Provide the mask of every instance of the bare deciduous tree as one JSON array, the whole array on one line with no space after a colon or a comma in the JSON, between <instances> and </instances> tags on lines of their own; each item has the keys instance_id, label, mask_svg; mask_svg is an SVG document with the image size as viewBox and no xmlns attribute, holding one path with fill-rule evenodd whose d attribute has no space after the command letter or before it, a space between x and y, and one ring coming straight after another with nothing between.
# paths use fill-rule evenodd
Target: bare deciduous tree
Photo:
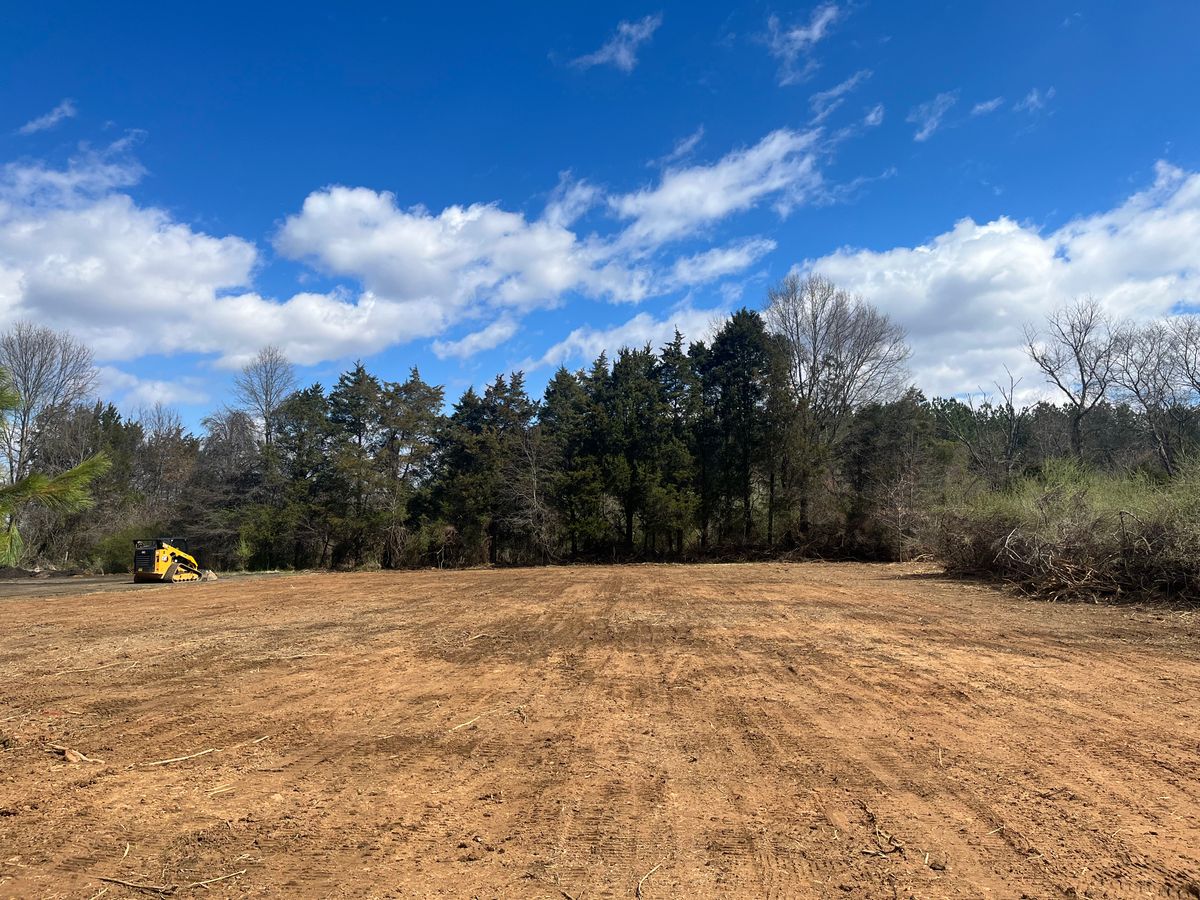
<instances>
[{"instance_id":1,"label":"bare deciduous tree","mask_svg":"<svg viewBox=\"0 0 1200 900\"><path fill-rule=\"evenodd\" d=\"M153 407L144 407L138 412L135 420L142 430L142 439L137 458L135 482L149 509L150 515L161 517L168 511L176 508L186 493L188 479L195 465L195 442L186 432L183 421L177 410L158 401Z\"/></svg>"},{"instance_id":2,"label":"bare deciduous tree","mask_svg":"<svg viewBox=\"0 0 1200 900\"><path fill-rule=\"evenodd\" d=\"M788 378L794 402L796 431L804 442L796 454L793 489L798 497L800 531L807 532L809 525L809 498L813 483L842 434L854 410L871 403L896 400L905 386L909 353L904 329L863 299L838 288L833 282L814 273L804 277L791 273L769 290L764 317L768 328L783 339L788 365Z\"/></svg>"},{"instance_id":3,"label":"bare deciduous tree","mask_svg":"<svg viewBox=\"0 0 1200 900\"><path fill-rule=\"evenodd\" d=\"M257 420L262 430L264 442L267 447L272 446L278 410L283 401L297 386L293 367L283 352L277 346L269 345L260 350L256 355L241 371L234 381L234 395L239 406Z\"/></svg>"},{"instance_id":4,"label":"bare deciduous tree","mask_svg":"<svg viewBox=\"0 0 1200 900\"><path fill-rule=\"evenodd\" d=\"M513 443L514 452L507 465L506 477L502 487L502 493L507 511L504 517L510 527L528 533L543 563L553 560L557 521L551 504L548 483L550 479L549 450L540 427L536 425L522 430Z\"/></svg>"},{"instance_id":5,"label":"bare deciduous tree","mask_svg":"<svg viewBox=\"0 0 1200 900\"><path fill-rule=\"evenodd\" d=\"M1189 314L1173 317L1168 320L1172 338L1171 345L1171 353L1174 370L1180 388L1191 394L1192 403L1200 399L1200 316Z\"/></svg>"},{"instance_id":6,"label":"bare deciduous tree","mask_svg":"<svg viewBox=\"0 0 1200 900\"><path fill-rule=\"evenodd\" d=\"M83 401L93 391L97 375L91 350L68 333L25 321L16 324L0 337L0 365L16 395L16 404L0 421L0 446L7 469L6 475L9 483L14 483L29 474L35 455L35 434L39 417Z\"/></svg>"},{"instance_id":7,"label":"bare deciduous tree","mask_svg":"<svg viewBox=\"0 0 1200 900\"><path fill-rule=\"evenodd\" d=\"M1082 424L1087 415L1104 399L1112 383L1116 338L1107 316L1098 301L1089 297L1057 309L1048 316L1044 333L1031 326L1026 327L1026 349L1031 359L1068 400L1071 449L1076 458L1082 459Z\"/></svg>"},{"instance_id":8,"label":"bare deciduous tree","mask_svg":"<svg viewBox=\"0 0 1200 900\"><path fill-rule=\"evenodd\" d=\"M967 450L973 467L982 474L993 490L1009 486L1022 463L1025 437L1029 427L1030 412L1028 407L1018 407L1015 402L1016 390L1020 382L1006 367L1007 383L994 382L1000 400L994 400L981 389L982 402L977 408L971 397L965 404L954 400L935 400L934 405L940 422L950 436Z\"/></svg>"},{"instance_id":9,"label":"bare deciduous tree","mask_svg":"<svg viewBox=\"0 0 1200 900\"><path fill-rule=\"evenodd\" d=\"M1175 336L1172 329L1162 322L1152 322L1140 326L1128 323L1117 330L1114 345L1113 382L1120 392L1122 399L1141 411L1146 430L1154 443L1157 454L1168 476L1176 474L1177 443L1172 417L1180 406L1179 383Z\"/></svg>"},{"instance_id":10,"label":"bare deciduous tree","mask_svg":"<svg viewBox=\"0 0 1200 900\"><path fill-rule=\"evenodd\" d=\"M763 314L770 329L784 338L791 364L789 375L795 401L829 441L835 440L852 411L864 405L895 399L905 388L909 350L904 329L863 299L838 288L833 282L820 276L790 274L768 292L769 305Z\"/></svg>"},{"instance_id":11,"label":"bare deciduous tree","mask_svg":"<svg viewBox=\"0 0 1200 900\"><path fill-rule=\"evenodd\" d=\"M919 453L911 436L901 449L893 476L879 487L879 498L881 517L885 528L892 536L897 557L903 563L906 559L906 551L913 538L914 526L921 517L922 503Z\"/></svg>"}]
</instances>

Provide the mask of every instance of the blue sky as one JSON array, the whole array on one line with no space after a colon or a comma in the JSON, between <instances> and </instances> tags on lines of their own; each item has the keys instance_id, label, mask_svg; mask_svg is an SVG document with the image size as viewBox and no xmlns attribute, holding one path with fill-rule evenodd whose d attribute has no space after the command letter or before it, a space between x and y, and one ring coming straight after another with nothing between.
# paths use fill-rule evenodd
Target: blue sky
<instances>
[{"instance_id":1,"label":"blue sky","mask_svg":"<svg viewBox=\"0 0 1200 900\"><path fill-rule=\"evenodd\" d=\"M191 422L224 401L232 371L265 342L282 346L308 379L329 383L357 357L386 379L400 379L414 363L451 394L523 366L538 390L559 362L583 366L600 348L662 340L676 326L698 339L729 309L761 306L767 286L793 268L821 271L876 303L910 329L913 379L929 392L969 391L1022 364L1021 325L1072 296L1096 295L1116 317L1144 318L1200 303L1200 53L1200 4L1192 2L833 3L672 4L379 5L121 4L26 4L5 13L0 56L0 323L29 318L71 330L96 350L104 392L131 410L158 399L178 406Z\"/></svg>"}]
</instances>

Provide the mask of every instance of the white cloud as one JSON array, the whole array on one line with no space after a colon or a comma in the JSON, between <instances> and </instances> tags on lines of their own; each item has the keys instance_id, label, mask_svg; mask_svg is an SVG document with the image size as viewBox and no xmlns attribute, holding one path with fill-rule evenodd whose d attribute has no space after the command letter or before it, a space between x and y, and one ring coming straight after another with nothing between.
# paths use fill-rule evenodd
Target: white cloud
<instances>
[{"instance_id":1,"label":"white cloud","mask_svg":"<svg viewBox=\"0 0 1200 900\"><path fill-rule=\"evenodd\" d=\"M745 270L776 248L776 244L772 239L752 238L722 247L714 248L691 256L679 258L673 266L669 280L673 286L684 287L707 283Z\"/></svg>"},{"instance_id":2,"label":"white cloud","mask_svg":"<svg viewBox=\"0 0 1200 900\"><path fill-rule=\"evenodd\" d=\"M367 290L356 297L338 289L329 293L298 293L284 301L271 300L253 292L220 298L197 318L196 344L179 348L221 353L218 363L227 368L243 366L263 345L272 344L281 348L291 361L302 364L369 354L415 339L436 336L445 326L436 309L422 302L397 303L383 300ZM216 339L205 339L210 331Z\"/></svg>"},{"instance_id":3,"label":"white cloud","mask_svg":"<svg viewBox=\"0 0 1200 900\"><path fill-rule=\"evenodd\" d=\"M1033 113L1043 110L1056 94L1055 88L1051 86L1044 92L1035 87L1021 100L1014 105L1014 111L1023 111Z\"/></svg>"},{"instance_id":4,"label":"white cloud","mask_svg":"<svg viewBox=\"0 0 1200 900\"><path fill-rule=\"evenodd\" d=\"M1181 302L1200 300L1200 259L1194 249L1200 245L1200 173L1188 173L1159 162L1153 185L1112 210L1074 219L1050 233L1005 217L981 225L967 218L925 244L882 251L846 249L805 263L803 269L818 271L873 302L908 327L914 350L913 366L919 386L928 391L946 394L987 386L1006 366L1025 376L1025 388L1041 384L1024 359L1022 325L1040 322L1054 306L1088 294L1097 297L1115 317L1142 318L1166 314Z\"/></svg>"},{"instance_id":5,"label":"white cloud","mask_svg":"<svg viewBox=\"0 0 1200 900\"><path fill-rule=\"evenodd\" d=\"M0 326L26 317L71 330L92 347L101 360L131 359L145 355L190 352L218 354L223 365L238 365L265 343L278 343L296 362L309 363L350 353L372 352L406 337L427 336L430 319L418 308L385 307L366 294L354 301L342 294L298 294L281 303L267 299L249 289L260 256L254 244L236 236L214 237L177 222L164 210L141 206L116 189L137 181L141 168L110 153L82 156L60 171L37 165L9 165L0 171Z\"/></svg>"},{"instance_id":6,"label":"white cloud","mask_svg":"<svg viewBox=\"0 0 1200 900\"><path fill-rule=\"evenodd\" d=\"M168 406L181 405L196 405L208 402L209 397L195 378L187 378L177 381L142 378L112 366L100 366L99 370L98 389L101 396L117 398L120 406L126 410L153 406L158 403Z\"/></svg>"},{"instance_id":7,"label":"white cloud","mask_svg":"<svg viewBox=\"0 0 1200 900\"><path fill-rule=\"evenodd\" d=\"M881 124L884 118L884 104L877 104L869 110L868 110L863 120L864 126L871 127L875 127Z\"/></svg>"},{"instance_id":8,"label":"white cloud","mask_svg":"<svg viewBox=\"0 0 1200 900\"><path fill-rule=\"evenodd\" d=\"M726 281L719 285L719 290L723 299L728 307L733 307L741 302L747 286L745 282Z\"/></svg>"},{"instance_id":9,"label":"white cloud","mask_svg":"<svg viewBox=\"0 0 1200 900\"><path fill-rule=\"evenodd\" d=\"M90 194L81 186L111 182L110 174L100 171L89 173L74 168L64 173L9 166L5 171L0 192L0 268L19 274L6 290L0 290L0 318L7 321L26 316L69 326L89 342L103 358L111 358L178 349L171 334L187 330L165 325L164 309L174 312L215 300L216 290L245 284L257 256L252 245L237 238L213 238L172 222L163 211L138 208L129 197L119 194ZM153 346L138 348L143 341Z\"/></svg>"},{"instance_id":10,"label":"white cloud","mask_svg":"<svg viewBox=\"0 0 1200 900\"><path fill-rule=\"evenodd\" d=\"M806 24L782 27L777 16L771 16L768 21L768 44L770 51L780 64L778 76L781 86L802 82L819 66L811 56L812 49L827 36L833 26L844 14L836 3L828 2L815 8Z\"/></svg>"},{"instance_id":11,"label":"white cloud","mask_svg":"<svg viewBox=\"0 0 1200 900\"><path fill-rule=\"evenodd\" d=\"M939 128L945 115L957 103L957 92L946 92L937 95L934 99L919 105L910 111L906 121L917 125L918 129L914 135L914 141L923 142L933 135Z\"/></svg>"},{"instance_id":12,"label":"white cloud","mask_svg":"<svg viewBox=\"0 0 1200 900\"><path fill-rule=\"evenodd\" d=\"M1002 97L996 97L990 100L977 103L971 108L971 116L975 117L989 114L997 110L1004 102L1004 98Z\"/></svg>"},{"instance_id":13,"label":"white cloud","mask_svg":"<svg viewBox=\"0 0 1200 900\"><path fill-rule=\"evenodd\" d=\"M704 126L700 125L695 132L679 140L675 145L671 152L656 160L651 161L650 165L660 167L669 165L687 157L693 152L703 138L705 130Z\"/></svg>"},{"instance_id":14,"label":"white cloud","mask_svg":"<svg viewBox=\"0 0 1200 900\"><path fill-rule=\"evenodd\" d=\"M0 200L15 207L76 208L106 193L136 184L144 174L142 167L126 155L132 139L125 138L103 151L89 151L71 159L64 169L55 169L38 162L7 163L0 171Z\"/></svg>"},{"instance_id":15,"label":"white cloud","mask_svg":"<svg viewBox=\"0 0 1200 900\"><path fill-rule=\"evenodd\" d=\"M77 109L72 99L65 99L49 112L26 123L17 130L20 135L28 135L51 129L63 120L77 116Z\"/></svg>"},{"instance_id":16,"label":"white cloud","mask_svg":"<svg viewBox=\"0 0 1200 900\"><path fill-rule=\"evenodd\" d=\"M572 64L583 69L598 65L612 65L626 73L632 72L638 62L637 54L641 46L649 41L662 22L662 14L647 15L636 22L621 21L615 34L595 52L575 59Z\"/></svg>"},{"instance_id":17,"label":"white cloud","mask_svg":"<svg viewBox=\"0 0 1200 900\"><path fill-rule=\"evenodd\" d=\"M621 218L632 220L621 240L622 245L657 245L689 235L734 213L750 209L769 197L776 197L776 206L782 213L820 192L823 183L817 160L817 131L803 132L781 129L768 135L752 147L730 153L714 164L666 170L657 186L609 198L610 205Z\"/></svg>"},{"instance_id":18,"label":"white cloud","mask_svg":"<svg viewBox=\"0 0 1200 900\"><path fill-rule=\"evenodd\" d=\"M300 212L286 219L275 244L287 256L310 260L328 273L358 278L367 290L385 302L414 305L434 319L433 333L464 318L464 310L478 303L523 310L554 304L565 291L579 288L599 297L610 286L593 272L598 255L563 225L579 207L575 201L552 202L550 219L527 220L523 214L507 211L492 203L448 207L436 215L423 208L400 209L391 193L337 186L310 193Z\"/></svg>"},{"instance_id":19,"label":"white cloud","mask_svg":"<svg viewBox=\"0 0 1200 900\"><path fill-rule=\"evenodd\" d=\"M533 309L555 307L569 294L618 302L635 302L724 277L753 264L775 245L760 238L745 239L669 263L656 259L664 244L691 237L725 219L771 198L782 211L811 197L822 185L815 152L816 134L778 130L750 148L734 151L712 164L667 169L653 185L631 193L605 196L599 188L564 174L539 219L489 204L449 207L437 214L423 208L400 209L391 194L363 188L331 187L310 194L299 213L287 218L276 239L276 248L286 256L307 260L329 274L357 279L381 309L414 308L419 313L399 316L406 322L397 341L411 336L412 321L420 321L432 336L462 322L493 314L515 318ZM580 236L571 229L578 218L601 200L627 224L609 237ZM440 344L444 353L461 356L484 345L477 340ZM499 332L484 330L489 339Z\"/></svg>"},{"instance_id":20,"label":"white cloud","mask_svg":"<svg viewBox=\"0 0 1200 900\"><path fill-rule=\"evenodd\" d=\"M542 218L553 227L569 228L592 207L602 199L602 190L586 181L573 179L572 174L568 171L560 174L559 183L552 193Z\"/></svg>"},{"instance_id":21,"label":"white cloud","mask_svg":"<svg viewBox=\"0 0 1200 900\"><path fill-rule=\"evenodd\" d=\"M363 188L330 187L309 195L299 213L287 218L276 239L276 247L285 256L307 260L330 274L357 279L381 310L409 309L396 341L410 337L415 323L422 323L430 336L480 316L499 315L512 320L534 309L556 307L567 294L627 303L716 280L747 268L775 247L773 242L760 238L745 239L665 263L651 261L665 242L681 239L774 195L782 202L797 202L810 181L819 182L809 136L779 131L748 150L735 151L713 165L667 170L656 185L638 192L608 198L609 206L630 223L611 238L579 237L567 227L600 196L599 189L564 175L540 218L534 220L491 204L450 207L436 214L422 208L400 209L392 195ZM461 357L496 345L512 335L495 326L461 341L436 344L436 353Z\"/></svg>"},{"instance_id":22,"label":"white cloud","mask_svg":"<svg viewBox=\"0 0 1200 900\"><path fill-rule=\"evenodd\" d=\"M454 358L465 359L485 350L495 348L515 335L518 330L518 323L511 318L506 317L497 320L483 329L469 334L459 340L449 342L437 340L432 343L433 352L441 359Z\"/></svg>"},{"instance_id":23,"label":"white cloud","mask_svg":"<svg viewBox=\"0 0 1200 900\"><path fill-rule=\"evenodd\" d=\"M812 124L818 124L822 122L844 102L845 96L873 74L871 70L865 69L857 72L849 78L829 89L815 94L810 97L810 107L813 112Z\"/></svg>"},{"instance_id":24,"label":"white cloud","mask_svg":"<svg viewBox=\"0 0 1200 900\"><path fill-rule=\"evenodd\" d=\"M728 310L723 308L697 309L688 304L681 304L660 319L645 311L620 324L603 330L585 326L574 329L566 338L550 347L541 358L527 361L522 368L533 369L548 365L559 365L590 362L606 351L611 358L622 347L640 348L648 343L655 347L662 346L672 339L677 328L688 341L708 340L728 315Z\"/></svg>"},{"instance_id":25,"label":"white cloud","mask_svg":"<svg viewBox=\"0 0 1200 900\"><path fill-rule=\"evenodd\" d=\"M312 192L275 235L276 250L347 282L324 292L305 291L277 299L257 292L254 281L263 260L257 244L238 236L207 234L161 209L138 204L127 191L144 175L125 139L104 150L85 152L59 169L37 162L0 167L0 328L20 317L46 321L75 332L105 362L179 353L214 354L218 366L239 367L266 343L278 344L295 363L304 364L374 353L412 340L443 337L449 329L474 321L517 323L527 311L555 307L571 296L631 303L726 277L752 265L775 245L763 238L741 238L708 249L697 236L732 216L769 200L782 209L805 199L821 182L811 135L780 131L706 166L667 169L650 187L615 197L565 172L539 217L484 202L442 209L400 208L391 194L360 187L330 187ZM508 325L495 324L472 336L439 344L442 354L461 356L512 337ZM593 206L618 215L617 226L604 235L578 233L577 223ZM663 249L666 242L693 238L684 259Z\"/></svg>"}]
</instances>

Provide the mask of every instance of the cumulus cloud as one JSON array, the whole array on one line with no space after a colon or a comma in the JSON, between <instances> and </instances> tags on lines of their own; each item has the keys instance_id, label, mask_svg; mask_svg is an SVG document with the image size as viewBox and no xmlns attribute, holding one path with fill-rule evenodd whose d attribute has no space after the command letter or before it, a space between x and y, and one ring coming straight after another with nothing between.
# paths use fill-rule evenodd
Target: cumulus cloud
<instances>
[{"instance_id":1,"label":"cumulus cloud","mask_svg":"<svg viewBox=\"0 0 1200 900\"><path fill-rule=\"evenodd\" d=\"M857 72L842 82L827 90L814 94L809 100L813 114L812 124L820 124L844 102L846 96L864 81L872 76L872 70L865 69Z\"/></svg>"},{"instance_id":2,"label":"cumulus cloud","mask_svg":"<svg viewBox=\"0 0 1200 900\"><path fill-rule=\"evenodd\" d=\"M8 165L0 178L0 274L0 306L0 318L7 322L26 316L71 327L105 358L127 357L156 350L138 346L147 340L164 352L175 350L172 328L159 327L163 306L184 308L216 300L216 290L244 285L257 256L252 245L237 238L214 238L173 222L160 210L138 208L128 196L107 191L136 177L135 167L108 160L77 160L61 172L37 166Z\"/></svg>"},{"instance_id":3,"label":"cumulus cloud","mask_svg":"<svg viewBox=\"0 0 1200 900\"><path fill-rule=\"evenodd\" d=\"M724 278L754 264L775 245L763 238L745 237L705 249L706 232L725 219L769 200L782 209L801 201L820 180L812 136L782 130L708 165L668 169L644 189L614 196L565 172L539 216L512 211L490 202L434 210L399 207L393 195L363 187L332 186L312 192L273 236L276 250L342 281L330 290L273 297L261 295L253 283L264 260L256 243L235 235L212 235L176 219L164 209L138 204L128 191L144 175L124 139L103 150L85 152L58 169L41 163L10 164L0 168L0 327L26 317L75 331L106 362L177 353L212 354L221 367L239 367L266 343L276 344L297 364L370 354L411 340L440 338L436 352L460 358L508 340L525 312L557 306L569 296L632 303ZM578 231L578 222L593 206L614 217L605 236ZM446 340L447 331L480 319L494 323L460 340ZM157 385L136 388L148 399L165 397L168 388ZM688 238L687 256L664 246Z\"/></svg>"},{"instance_id":4,"label":"cumulus cloud","mask_svg":"<svg viewBox=\"0 0 1200 900\"><path fill-rule=\"evenodd\" d=\"M1194 249L1200 245L1200 173L1189 173L1159 162L1153 184L1111 210L1077 218L1050 232L1004 217L982 224L966 218L925 244L880 251L845 249L804 263L803 270L818 271L870 300L908 327L914 350L913 366L918 385L929 392L948 393L990 384L1007 366L1026 377L1026 388L1041 384L1023 356L1023 324L1040 322L1048 310L1080 296L1094 295L1115 317L1143 318L1167 314L1180 304L1200 302L1200 259Z\"/></svg>"},{"instance_id":5,"label":"cumulus cloud","mask_svg":"<svg viewBox=\"0 0 1200 900\"><path fill-rule=\"evenodd\" d=\"M783 130L772 133L752 147L734 151L712 164L667 169L655 184L636 191L607 197L607 206L628 224L611 238L580 237L568 227L603 195L597 187L565 177L552 195L543 215L535 220L492 204L449 207L436 214L422 207L400 209L391 193L336 186L311 193L300 211L286 220L275 242L283 255L308 260L330 274L354 277L380 299L425 304L426 313L448 326L487 306L520 312L555 305L568 290L595 298L636 301L668 289L677 279L665 279L644 261L646 255L771 198L782 208L802 202L821 185L813 134Z\"/></svg>"},{"instance_id":6,"label":"cumulus cloud","mask_svg":"<svg viewBox=\"0 0 1200 900\"><path fill-rule=\"evenodd\" d=\"M768 46L772 55L779 61L779 81L782 86L805 81L819 66L811 54L814 47L828 35L834 25L843 16L843 10L835 3L829 2L816 7L812 12L807 23L784 27L776 15L768 18Z\"/></svg>"},{"instance_id":7,"label":"cumulus cloud","mask_svg":"<svg viewBox=\"0 0 1200 900\"><path fill-rule=\"evenodd\" d=\"M28 135L51 129L64 120L77 115L77 109L73 100L66 98L49 112L26 123L17 130L20 135Z\"/></svg>"},{"instance_id":8,"label":"cumulus cloud","mask_svg":"<svg viewBox=\"0 0 1200 900\"><path fill-rule=\"evenodd\" d=\"M597 187L564 176L539 219L488 204L449 207L436 214L422 207L401 209L391 193L337 186L310 193L300 212L287 218L274 242L284 256L305 260L329 274L357 279L381 304L414 306L434 333L489 312L516 316L534 309L555 307L567 293L617 302L634 302L719 278L751 265L774 245L759 238L746 239L664 265L653 260L664 245L690 237L724 219L772 198L782 209L803 201L820 185L814 135L781 130L746 149L734 151L713 164L667 169L656 183L634 192L606 197L607 207L627 224L608 237L580 236L568 227L603 195Z\"/></svg>"},{"instance_id":9,"label":"cumulus cloud","mask_svg":"<svg viewBox=\"0 0 1200 900\"><path fill-rule=\"evenodd\" d=\"M752 147L732 152L714 164L668 169L657 185L610 198L609 204L619 217L631 221L621 241L625 246L641 244L657 245L689 235L729 215L749 209L769 198L774 198L776 208L783 213L817 195L823 183L818 163L817 133L780 129L768 135Z\"/></svg>"},{"instance_id":10,"label":"cumulus cloud","mask_svg":"<svg viewBox=\"0 0 1200 900\"><path fill-rule=\"evenodd\" d=\"M728 315L728 310L721 307L700 310L686 303L678 306L660 318L645 311L618 325L605 329L583 326L575 329L564 339L551 346L541 358L526 361L523 367L531 370L544 366L591 362L602 352L607 352L611 358L622 347L662 346L672 339L677 328L688 341L708 340Z\"/></svg>"},{"instance_id":11,"label":"cumulus cloud","mask_svg":"<svg viewBox=\"0 0 1200 900\"><path fill-rule=\"evenodd\" d=\"M923 142L933 135L940 127L945 116L957 101L957 92L947 92L939 94L933 99L919 105L911 110L906 120L918 126L914 136L914 141Z\"/></svg>"},{"instance_id":12,"label":"cumulus cloud","mask_svg":"<svg viewBox=\"0 0 1200 900\"><path fill-rule=\"evenodd\" d=\"M533 220L490 203L448 207L436 214L421 207L401 210L390 192L336 186L314 192L306 198L300 212L287 218L275 242L284 255L309 260L328 273L358 278L372 294L393 303L413 304L443 328L460 318L463 310L474 302L526 310L553 303L566 290L580 288L601 295L610 285L593 271L597 255L559 222L571 218L559 204L550 218Z\"/></svg>"},{"instance_id":13,"label":"cumulus cloud","mask_svg":"<svg viewBox=\"0 0 1200 900\"><path fill-rule=\"evenodd\" d=\"M183 404L194 405L208 402L209 398L196 378L188 378L177 381L146 379L112 366L100 366L98 372L98 388L102 396L119 398L120 405L126 409L137 409L161 404L171 406Z\"/></svg>"},{"instance_id":14,"label":"cumulus cloud","mask_svg":"<svg viewBox=\"0 0 1200 900\"><path fill-rule=\"evenodd\" d=\"M0 171L0 325L22 318L46 321L75 332L104 360L130 359L149 354L215 353L225 365L239 365L265 343L278 343L295 361L305 363L380 349L406 335L428 336L428 321L413 310L382 308L368 293L354 301L342 293L296 295L282 302L266 299L249 288L260 257L256 245L237 236L214 237L177 222L164 210L140 206L119 188L135 182L142 172L138 164L120 159L111 152L83 155L61 170L35 165L9 165Z\"/></svg>"},{"instance_id":15,"label":"cumulus cloud","mask_svg":"<svg viewBox=\"0 0 1200 900\"><path fill-rule=\"evenodd\" d=\"M662 22L662 14L647 15L636 22L621 21L615 34L595 52L575 59L573 65L584 69L599 65L611 65L626 73L632 72L638 62L637 54L641 46L649 41Z\"/></svg>"},{"instance_id":16,"label":"cumulus cloud","mask_svg":"<svg viewBox=\"0 0 1200 900\"><path fill-rule=\"evenodd\" d=\"M483 329L469 334L456 341L434 341L431 347L440 359L454 358L466 359L482 351L495 348L515 335L518 330L518 324L514 319L506 317L497 320Z\"/></svg>"}]
</instances>

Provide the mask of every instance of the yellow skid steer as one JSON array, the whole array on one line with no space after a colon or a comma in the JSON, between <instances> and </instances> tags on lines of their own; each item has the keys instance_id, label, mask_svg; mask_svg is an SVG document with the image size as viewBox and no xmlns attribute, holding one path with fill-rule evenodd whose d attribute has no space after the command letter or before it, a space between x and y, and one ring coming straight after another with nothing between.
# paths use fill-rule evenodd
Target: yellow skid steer
<instances>
[{"instance_id":1,"label":"yellow skid steer","mask_svg":"<svg viewBox=\"0 0 1200 900\"><path fill-rule=\"evenodd\" d=\"M161 539L135 539L133 573L135 582L179 582L216 580L215 574L208 570L201 569L195 557L188 552L187 542L179 539Z\"/></svg>"}]
</instances>

